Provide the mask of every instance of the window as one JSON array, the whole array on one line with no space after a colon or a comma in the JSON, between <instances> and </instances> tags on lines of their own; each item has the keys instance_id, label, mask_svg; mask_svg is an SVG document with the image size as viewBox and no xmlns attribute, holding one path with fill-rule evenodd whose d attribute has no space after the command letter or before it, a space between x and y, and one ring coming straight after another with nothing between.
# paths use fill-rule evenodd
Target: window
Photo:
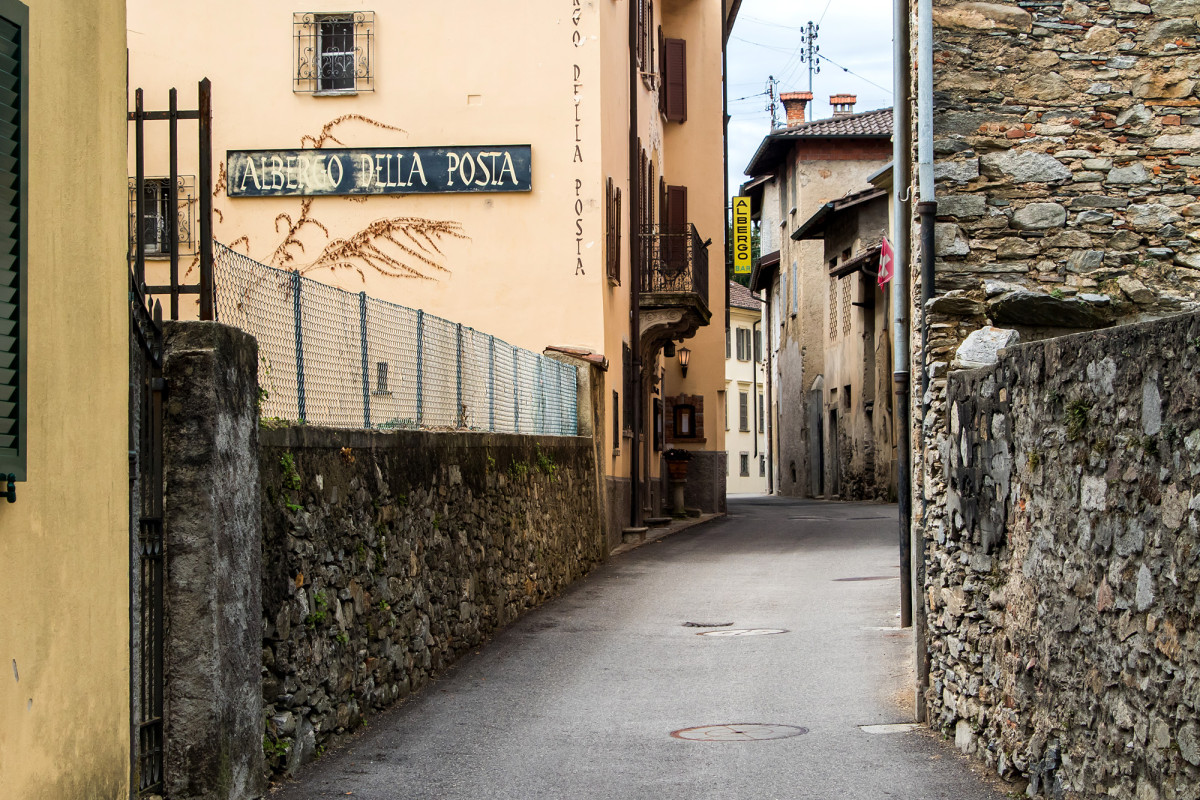
<instances>
[{"instance_id":1,"label":"window","mask_svg":"<svg viewBox=\"0 0 1200 800\"><path fill-rule=\"evenodd\" d=\"M750 361L751 355L750 330L742 327L737 327L736 335L737 361Z\"/></svg>"},{"instance_id":2,"label":"window","mask_svg":"<svg viewBox=\"0 0 1200 800\"><path fill-rule=\"evenodd\" d=\"M837 339L838 315L837 294L838 278L831 276L829 290L829 335L831 340Z\"/></svg>"},{"instance_id":3,"label":"window","mask_svg":"<svg viewBox=\"0 0 1200 800\"><path fill-rule=\"evenodd\" d=\"M372 64L372 53L374 33L374 12L359 11L340 13L298 13L293 15L293 30L294 48L293 92L322 95L343 95L374 90Z\"/></svg>"},{"instance_id":4,"label":"window","mask_svg":"<svg viewBox=\"0 0 1200 800\"><path fill-rule=\"evenodd\" d=\"M689 404L683 405L676 405L674 409L674 433L676 439L696 438L695 417L695 407Z\"/></svg>"},{"instance_id":5,"label":"window","mask_svg":"<svg viewBox=\"0 0 1200 800\"><path fill-rule=\"evenodd\" d=\"M739 391L739 431L746 432L750 431L749 422L749 393L746 391Z\"/></svg>"},{"instance_id":6,"label":"window","mask_svg":"<svg viewBox=\"0 0 1200 800\"><path fill-rule=\"evenodd\" d=\"M744 452L740 454L740 476L747 477L749 476L749 453Z\"/></svg>"},{"instance_id":7,"label":"window","mask_svg":"<svg viewBox=\"0 0 1200 800\"><path fill-rule=\"evenodd\" d=\"M797 262L793 261L791 269L792 279L792 293L791 314L795 316L798 312L798 269Z\"/></svg>"},{"instance_id":8,"label":"window","mask_svg":"<svg viewBox=\"0 0 1200 800\"><path fill-rule=\"evenodd\" d=\"M766 462L765 455L759 454L759 477L766 477Z\"/></svg>"},{"instance_id":9,"label":"window","mask_svg":"<svg viewBox=\"0 0 1200 800\"><path fill-rule=\"evenodd\" d=\"M142 206L142 247L145 255L153 257L170 255L170 246L171 220L175 221L175 230L178 254L195 255L195 239L193 235L196 205L195 176L179 176L176 183L176 214L171 214L170 181L168 177L151 177L143 179ZM130 254L137 246L135 221L137 214L137 196L136 179L129 178L130 225Z\"/></svg>"},{"instance_id":10,"label":"window","mask_svg":"<svg viewBox=\"0 0 1200 800\"><path fill-rule=\"evenodd\" d=\"M754 340L753 342L754 346L754 360L757 364L762 361L762 330L757 330L753 332Z\"/></svg>"},{"instance_id":11,"label":"window","mask_svg":"<svg viewBox=\"0 0 1200 800\"><path fill-rule=\"evenodd\" d=\"M388 378L389 364L385 361L377 362L376 373L376 388L374 394L379 395L389 395L391 393L388 387Z\"/></svg>"},{"instance_id":12,"label":"window","mask_svg":"<svg viewBox=\"0 0 1200 800\"><path fill-rule=\"evenodd\" d=\"M620 450L621 440L620 407L620 401L619 394L616 390L612 390L612 447L614 451Z\"/></svg>"},{"instance_id":13,"label":"window","mask_svg":"<svg viewBox=\"0 0 1200 800\"><path fill-rule=\"evenodd\" d=\"M624 414L623 427L625 431L632 433L634 426L634 414L633 401L634 397L633 386L633 371L634 367L632 351L629 345L623 343L622 348L624 403Z\"/></svg>"},{"instance_id":14,"label":"window","mask_svg":"<svg viewBox=\"0 0 1200 800\"><path fill-rule=\"evenodd\" d=\"M758 403L757 428L758 432L762 432L765 430L764 411L764 395L760 392L758 395Z\"/></svg>"},{"instance_id":15,"label":"window","mask_svg":"<svg viewBox=\"0 0 1200 800\"><path fill-rule=\"evenodd\" d=\"M0 5L0 52L5 56L6 66L0 73L0 121L0 151L8 163L0 173L0 217L7 222L0 230L0 284L4 289L0 310L0 322L4 333L0 341L0 472L14 475L16 480L26 480L26 387L27 355L26 300L27 280L26 253L27 210L25 202L28 174L26 155L28 148L28 77L26 69L29 47L28 8L20 3L4 0Z\"/></svg>"},{"instance_id":16,"label":"window","mask_svg":"<svg viewBox=\"0 0 1200 800\"><path fill-rule=\"evenodd\" d=\"M664 421L666 425L665 440L668 444L678 440L686 440L690 442L704 442L704 396L681 394L664 398L666 409ZM719 391L717 400L724 405L727 401L724 391Z\"/></svg>"},{"instance_id":17,"label":"window","mask_svg":"<svg viewBox=\"0 0 1200 800\"><path fill-rule=\"evenodd\" d=\"M731 332L729 328L726 328L725 333L725 358L729 360L732 356L731 351Z\"/></svg>"},{"instance_id":18,"label":"window","mask_svg":"<svg viewBox=\"0 0 1200 800\"><path fill-rule=\"evenodd\" d=\"M620 285L621 243L621 191L619 187L615 187L612 177L607 179L606 190L606 271L610 285Z\"/></svg>"}]
</instances>

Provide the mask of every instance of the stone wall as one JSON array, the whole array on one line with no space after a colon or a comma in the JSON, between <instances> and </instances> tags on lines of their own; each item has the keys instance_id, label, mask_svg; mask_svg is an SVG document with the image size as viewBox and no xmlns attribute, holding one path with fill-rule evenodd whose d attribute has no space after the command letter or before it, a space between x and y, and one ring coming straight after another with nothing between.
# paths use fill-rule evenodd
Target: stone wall
<instances>
[{"instance_id":1,"label":"stone wall","mask_svg":"<svg viewBox=\"0 0 1200 800\"><path fill-rule=\"evenodd\" d=\"M1030 796L1085 798L1106 796L1147 800L1200 798L1200 607L1197 600L1200 568L1200 313L1043 341L1004 350L996 367L953 373L948 380L949 435L940 454L946 477L947 523L932 542L926 585L931 663L928 718L1005 776L1030 779Z\"/></svg>"},{"instance_id":2,"label":"stone wall","mask_svg":"<svg viewBox=\"0 0 1200 800\"><path fill-rule=\"evenodd\" d=\"M1200 281L1200 234L1194 222L1200 214L1200 83L1200 3L1195 0L1127 0L966 3L934 0L934 144L937 187L936 276L924 331L914 327L914 529L927 545L914 551L918 586L924 578L931 597L940 597L942 573L959 559L987 557L958 548L945 500L948 480L942 456L951 445L946 400L947 373L959 343L988 322L1018 330L1024 342L1085 330L1194 310ZM961 648L963 639L936 626L946 607L914 609L918 625L928 610L933 661L944 663L946 648ZM1039 449L1048 460L1062 457L1049 445ZM918 347L924 333L929 341L923 360ZM918 675L926 653L918 650ZM1119 350L1108 354L1122 364Z\"/></svg>"},{"instance_id":3,"label":"stone wall","mask_svg":"<svg viewBox=\"0 0 1200 800\"><path fill-rule=\"evenodd\" d=\"M382 433L297 427L260 433L263 535L263 700L267 707L266 749L273 769L292 771L360 724L365 716L406 697L463 653L588 572L607 554L592 439L409 431Z\"/></svg>"}]
</instances>

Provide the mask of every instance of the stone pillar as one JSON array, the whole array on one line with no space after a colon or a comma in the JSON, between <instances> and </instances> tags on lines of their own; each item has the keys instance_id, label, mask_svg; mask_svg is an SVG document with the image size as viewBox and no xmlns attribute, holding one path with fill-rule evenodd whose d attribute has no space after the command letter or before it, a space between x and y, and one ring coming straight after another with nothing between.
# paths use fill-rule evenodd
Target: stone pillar
<instances>
[{"instance_id":1,"label":"stone pillar","mask_svg":"<svg viewBox=\"0 0 1200 800\"><path fill-rule=\"evenodd\" d=\"M167 631L164 652L166 679L165 712L165 794L172 800L247 800L264 794L261 670L262 639L260 478L258 469L257 346L253 336L213 322L177 322L165 324L165 377L167 385L164 430L166 588L164 602Z\"/></svg>"}]
</instances>

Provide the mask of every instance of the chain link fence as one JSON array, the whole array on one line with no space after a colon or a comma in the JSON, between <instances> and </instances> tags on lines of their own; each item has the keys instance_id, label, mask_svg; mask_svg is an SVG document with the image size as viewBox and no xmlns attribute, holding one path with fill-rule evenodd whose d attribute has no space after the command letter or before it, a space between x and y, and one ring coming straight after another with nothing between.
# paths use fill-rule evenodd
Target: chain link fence
<instances>
[{"instance_id":1,"label":"chain link fence","mask_svg":"<svg viewBox=\"0 0 1200 800\"><path fill-rule=\"evenodd\" d=\"M220 244L215 244L214 277L217 320L255 335L260 349L259 382L263 393L261 416L342 428L475 430L526 434L577 435L576 370L569 365L511 345L495 337L427 313L331 287L290 272L266 266Z\"/></svg>"}]
</instances>

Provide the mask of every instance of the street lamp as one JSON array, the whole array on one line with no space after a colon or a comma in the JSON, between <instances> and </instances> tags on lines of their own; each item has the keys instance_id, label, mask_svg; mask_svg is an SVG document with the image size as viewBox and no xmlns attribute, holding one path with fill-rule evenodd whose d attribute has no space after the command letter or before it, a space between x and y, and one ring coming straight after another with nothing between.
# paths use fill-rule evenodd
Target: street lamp
<instances>
[{"instance_id":1,"label":"street lamp","mask_svg":"<svg viewBox=\"0 0 1200 800\"><path fill-rule=\"evenodd\" d=\"M682 375L685 379L690 359L690 351L687 347L682 347L677 348L677 356L679 364L681 368Z\"/></svg>"}]
</instances>

